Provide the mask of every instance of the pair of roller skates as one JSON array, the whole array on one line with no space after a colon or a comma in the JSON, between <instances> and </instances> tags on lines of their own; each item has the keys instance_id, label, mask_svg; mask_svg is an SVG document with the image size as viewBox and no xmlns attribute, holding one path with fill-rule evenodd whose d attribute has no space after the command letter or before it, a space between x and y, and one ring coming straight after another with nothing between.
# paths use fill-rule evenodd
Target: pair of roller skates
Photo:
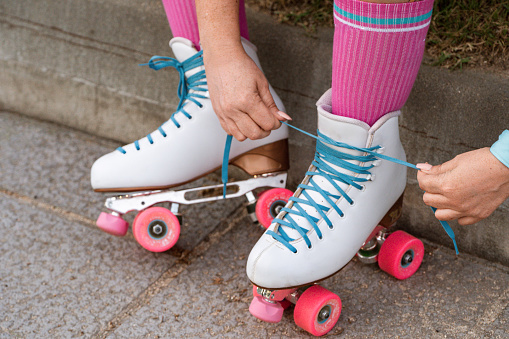
<instances>
[{"instance_id":1,"label":"pair of roller skates","mask_svg":"<svg viewBox=\"0 0 509 339\"><path fill-rule=\"evenodd\" d=\"M402 197L406 182L405 154L399 139L397 112L387 114L371 127L359 121L331 114L331 95L329 90L318 102L318 135L316 156L295 194L285 189L288 164L287 140L288 128L286 124L262 140L233 141L228 161L251 175L252 179L228 184L227 199L247 195L250 215L268 228L252 250L247 263L247 274L253 285L254 298L250 308L251 313L262 320L274 322L281 320L282 310L291 302L295 302L295 322L314 335L324 335L335 325L341 310L340 298L315 284L339 271L356 255L364 262L379 262L381 268L398 278L413 274L422 261L423 247L420 241L400 231L388 236L387 229L399 217ZM129 227L121 216L132 211L139 211L133 223L133 235L143 247L151 251L164 251L175 245L180 232L178 208L181 204L199 203L221 199L220 185L176 191L171 189L220 168L226 136L215 115L209 98L202 56L187 39L175 38L169 43L177 59L154 57L148 64L153 68L175 67L182 73L179 95L181 100L177 110L168 121L151 134L102 157L92 166L92 187L99 192L127 192L105 200L110 213L102 213L97 223L102 230L115 235L125 235ZM245 51L259 65L255 47L243 39ZM216 191L213 196L190 198L194 193ZM262 187L273 187L256 199L254 191ZM279 109L283 110L283 105L271 87L271 92ZM169 210L155 205L168 202L172 205Z\"/></svg>"},{"instance_id":2,"label":"pair of roller skates","mask_svg":"<svg viewBox=\"0 0 509 339\"><path fill-rule=\"evenodd\" d=\"M106 200L105 206L110 213L101 212L96 225L105 232L118 236L125 236L129 226L122 216L133 211L138 212L132 226L134 236L138 243L149 251L160 252L170 249L178 241L182 220L178 206L239 197L243 195L247 196L249 216L267 227L279 209L285 205L292 192L285 189L289 164L288 153L288 129L285 125L263 140L247 140L243 143L234 140L231 146L229 164L239 167L252 178L227 184L227 193L225 197L221 194L222 184L174 191L172 188L197 179L221 167L226 136L213 110L208 91L202 55L188 39L174 38L169 42L176 59L156 56L147 65L157 70L167 67L177 68L181 75L179 87L180 103L175 113L155 131L129 145L123 146L97 160L91 169L91 184L95 191L116 194ZM260 66L256 53L256 47L246 40L242 40L243 45L247 54ZM269 88L279 109L284 110L284 106L274 90ZM273 188L257 197L259 188ZM169 203L169 209L158 205Z\"/></svg>"}]
</instances>

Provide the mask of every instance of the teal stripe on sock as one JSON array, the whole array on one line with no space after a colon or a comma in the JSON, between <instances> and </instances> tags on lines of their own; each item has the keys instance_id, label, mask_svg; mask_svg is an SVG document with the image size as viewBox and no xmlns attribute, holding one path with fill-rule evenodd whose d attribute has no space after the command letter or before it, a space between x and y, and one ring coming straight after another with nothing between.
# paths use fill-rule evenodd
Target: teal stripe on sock
<instances>
[{"instance_id":1,"label":"teal stripe on sock","mask_svg":"<svg viewBox=\"0 0 509 339\"><path fill-rule=\"evenodd\" d=\"M337 6L337 4L334 4L334 8L337 13L342 16L346 18L367 24L380 25L398 25L411 24L421 22L430 18L432 14L432 10L425 14L420 16L403 18L392 18L388 19L378 18L373 18L357 15L346 11Z\"/></svg>"}]
</instances>

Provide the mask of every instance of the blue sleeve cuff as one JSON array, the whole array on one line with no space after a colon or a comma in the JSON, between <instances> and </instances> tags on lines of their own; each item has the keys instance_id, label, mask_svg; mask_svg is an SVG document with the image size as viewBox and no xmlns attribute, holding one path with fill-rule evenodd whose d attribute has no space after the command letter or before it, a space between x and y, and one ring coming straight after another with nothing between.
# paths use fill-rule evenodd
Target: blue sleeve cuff
<instances>
[{"instance_id":1,"label":"blue sleeve cuff","mask_svg":"<svg viewBox=\"0 0 509 339\"><path fill-rule=\"evenodd\" d=\"M492 145L490 149L491 153L500 161L506 166L509 167L509 130L505 130L499 137L499 140Z\"/></svg>"}]
</instances>

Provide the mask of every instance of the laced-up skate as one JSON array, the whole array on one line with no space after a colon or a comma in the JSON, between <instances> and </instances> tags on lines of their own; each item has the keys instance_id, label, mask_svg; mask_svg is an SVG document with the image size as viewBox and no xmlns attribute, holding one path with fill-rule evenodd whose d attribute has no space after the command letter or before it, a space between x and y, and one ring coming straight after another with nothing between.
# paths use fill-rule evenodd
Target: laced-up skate
<instances>
[{"instance_id":1,"label":"laced-up skate","mask_svg":"<svg viewBox=\"0 0 509 339\"><path fill-rule=\"evenodd\" d=\"M195 180L221 167L226 136L213 110L209 96L202 54L196 50L189 40L182 38L174 38L169 42L176 58L154 56L147 65L155 70L172 67L178 70L180 77L178 89L179 105L168 121L142 139L121 147L97 160L91 169L91 183L95 191L120 194L106 200L105 206L112 213L101 213L96 224L104 231L117 236L125 235L129 226L121 216L132 211L139 211L133 223L133 233L137 241L146 249L156 252L168 250L175 244L180 234L179 205L201 203L222 199L221 184L175 191L172 188ZM262 140L247 140L241 143L235 140L231 143L230 155L226 162L238 167L251 176L250 179L229 183L226 198L233 198L245 195L249 201L248 210L251 217L267 227L279 209L285 204L292 193L285 189L288 166L288 128L284 125ZM242 40L243 45L248 55L260 66L256 53L256 47L246 40ZM257 200L254 190L262 187L274 187L263 194ZM270 86L271 93L279 109L284 110L284 105ZM162 207L151 207L156 204L170 202L170 210Z\"/></svg>"},{"instance_id":2,"label":"laced-up skate","mask_svg":"<svg viewBox=\"0 0 509 339\"><path fill-rule=\"evenodd\" d=\"M378 263L381 269L399 279L406 279L416 272L423 260L424 246L420 240L402 231L388 232L401 215L403 195L406 183L406 167L417 168L405 161L406 157L399 138L398 125L399 112L393 112L385 115L371 127L360 121L331 114L331 98L328 90L318 102L318 133L315 157L304 179L288 202L251 251L247 264L247 274L254 286L250 312L259 319L270 322L280 322L284 308L295 302L294 319L296 324L314 335L322 335L330 331L337 321L341 312L341 301L338 296L315 283L327 278L339 271L356 255L364 263ZM443 224L450 236L449 228Z\"/></svg>"}]
</instances>

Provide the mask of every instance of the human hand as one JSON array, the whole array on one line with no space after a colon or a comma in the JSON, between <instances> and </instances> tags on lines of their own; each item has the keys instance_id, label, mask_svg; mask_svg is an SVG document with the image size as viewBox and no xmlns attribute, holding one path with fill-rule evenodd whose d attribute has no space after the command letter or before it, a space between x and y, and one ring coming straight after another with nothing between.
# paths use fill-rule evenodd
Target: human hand
<instances>
[{"instance_id":1,"label":"human hand","mask_svg":"<svg viewBox=\"0 0 509 339\"><path fill-rule=\"evenodd\" d=\"M416 165L422 170L416 175L421 189L425 191L423 198L424 203L438 209L435 213L437 219L445 221L457 219L460 225L467 225L475 223L487 217L501 204L509 197L509 168L502 164L490 151L488 147L460 154L451 160L435 167L428 164L420 164Z\"/></svg>"},{"instance_id":2,"label":"human hand","mask_svg":"<svg viewBox=\"0 0 509 339\"><path fill-rule=\"evenodd\" d=\"M271 95L268 82L264 75L255 63L246 53L241 46L219 51L213 50L204 50L204 60L210 97L215 112L224 130L229 134L233 135L237 140L242 141L248 138L253 140L263 138L269 135L271 130L278 129L283 121L292 119L284 113L279 111Z\"/></svg>"}]
</instances>

